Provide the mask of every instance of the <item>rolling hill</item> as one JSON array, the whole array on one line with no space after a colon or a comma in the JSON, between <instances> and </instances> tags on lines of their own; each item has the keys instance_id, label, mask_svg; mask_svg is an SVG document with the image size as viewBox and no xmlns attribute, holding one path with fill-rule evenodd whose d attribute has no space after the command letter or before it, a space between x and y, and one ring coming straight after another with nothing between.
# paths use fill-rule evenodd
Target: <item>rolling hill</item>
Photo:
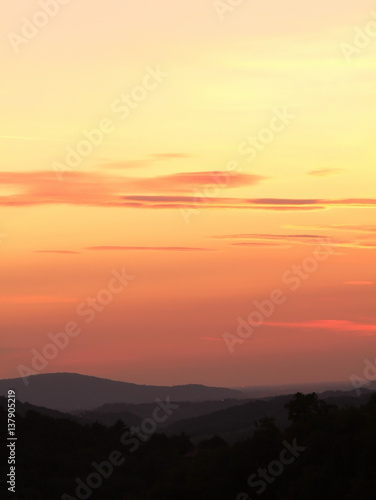
<instances>
[{"instance_id":1,"label":"rolling hill","mask_svg":"<svg viewBox=\"0 0 376 500\"><path fill-rule=\"evenodd\" d=\"M28 378L28 385L26 386L22 378L0 380L0 396L6 396L8 389L15 389L18 401L25 402L38 406L42 406L60 411L91 410L106 404L117 403L128 403L137 404L154 402L158 398L163 400L169 397L171 401L213 401L231 398L236 399L244 398L244 394L240 391L226 388L204 386L195 384L171 386L162 386L140 385L72 373L37 374Z\"/></svg>"}]
</instances>

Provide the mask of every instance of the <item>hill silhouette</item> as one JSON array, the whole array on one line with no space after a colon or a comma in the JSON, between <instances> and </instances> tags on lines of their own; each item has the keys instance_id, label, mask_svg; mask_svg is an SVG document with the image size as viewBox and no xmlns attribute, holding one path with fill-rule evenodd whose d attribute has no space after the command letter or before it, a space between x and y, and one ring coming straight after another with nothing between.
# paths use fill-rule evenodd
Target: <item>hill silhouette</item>
<instances>
[{"instance_id":1,"label":"hill silhouette","mask_svg":"<svg viewBox=\"0 0 376 500\"><path fill-rule=\"evenodd\" d=\"M86 498L94 500L188 500L194 498L198 500L247 500L256 498L258 493L267 500L341 500L375 500L376 480L374 472L376 433L376 396L369 392L358 398L350 398L351 405L340 408L319 397L315 393L304 395L299 393L286 399L283 408L288 421L284 429L279 428L275 421L266 416L253 423L256 431L231 446L217 435L194 444L188 434L168 435L157 432L146 441L140 440L136 452L130 445L128 430L120 420L110 427L97 423L80 423L70 418L43 415L33 410L17 416L17 499L22 500L40 500L56 498L67 500ZM2 428L6 428L7 413L0 404L0 423ZM7 471L5 461L0 462L0 472L4 478ZM222 411L229 412L247 407L248 403ZM115 452L117 457L116 462L108 462ZM236 426L238 421L234 414L231 425ZM277 397L280 407L285 398ZM267 405L274 402L265 400L262 404ZM244 414L244 423L251 417ZM21 403L19 409L26 409Z\"/></svg>"},{"instance_id":2,"label":"hill silhouette","mask_svg":"<svg viewBox=\"0 0 376 500\"><path fill-rule=\"evenodd\" d=\"M72 373L56 373L52 374L41 374L28 377L28 385L26 386L22 378L0 380L0 396L5 395L10 388L15 390L18 401L27 402L39 406L43 406L60 411L91 410L108 403L130 403L137 404L154 402L156 398L163 399L169 398L174 401L210 401L231 398L239 399L245 396L238 390L194 384L171 386L140 385Z\"/></svg>"}]
</instances>

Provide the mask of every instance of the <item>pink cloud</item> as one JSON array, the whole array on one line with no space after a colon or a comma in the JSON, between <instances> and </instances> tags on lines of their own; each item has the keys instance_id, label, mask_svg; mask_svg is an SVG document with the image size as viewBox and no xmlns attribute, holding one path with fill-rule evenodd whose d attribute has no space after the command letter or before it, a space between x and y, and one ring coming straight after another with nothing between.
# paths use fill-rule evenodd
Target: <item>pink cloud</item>
<instances>
[{"instance_id":1,"label":"pink cloud","mask_svg":"<svg viewBox=\"0 0 376 500\"><path fill-rule=\"evenodd\" d=\"M1 302L9 304L46 304L51 303L49 304L60 303L71 303L76 301L76 299L68 297L50 296L36 296L38 295L25 296L19 295L21 296L3 296L0 298Z\"/></svg>"},{"instance_id":2,"label":"pink cloud","mask_svg":"<svg viewBox=\"0 0 376 500\"><path fill-rule=\"evenodd\" d=\"M55 172L0 172L0 184L10 185L18 188L18 193L0 196L0 206L27 206L47 204L66 204L88 206L170 209L182 208L189 209L208 209L212 208L278 210L321 210L333 207L376 207L376 199L366 198L357 198L332 200L324 199L254 198L199 197L194 195L195 189L208 185L215 186L218 191L223 190L216 184L227 175L222 172L207 172L185 173L147 178L115 176L81 172L64 172L62 182L58 182ZM238 187L256 184L265 179L260 176L241 174L231 174L228 183L223 181L222 187ZM362 246L372 248L374 243L367 243Z\"/></svg>"},{"instance_id":3,"label":"pink cloud","mask_svg":"<svg viewBox=\"0 0 376 500\"><path fill-rule=\"evenodd\" d=\"M365 285L371 285L375 284L371 281L348 281L343 283L343 284L348 285L360 286Z\"/></svg>"},{"instance_id":4,"label":"pink cloud","mask_svg":"<svg viewBox=\"0 0 376 500\"><path fill-rule=\"evenodd\" d=\"M322 177L323 176L337 175L345 172L346 170L344 169L333 168L329 169L325 169L315 170L308 172L309 175L318 176Z\"/></svg>"},{"instance_id":5,"label":"pink cloud","mask_svg":"<svg viewBox=\"0 0 376 500\"><path fill-rule=\"evenodd\" d=\"M265 325L284 328L290 328L323 330L327 330L339 332L347 332L351 331L358 332L376 332L376 324L359 323L351 321L343 320L334 320L327 319L323 320L314 320L299 322L268 322L264 323Z\"/></svg>"}]
</instances>

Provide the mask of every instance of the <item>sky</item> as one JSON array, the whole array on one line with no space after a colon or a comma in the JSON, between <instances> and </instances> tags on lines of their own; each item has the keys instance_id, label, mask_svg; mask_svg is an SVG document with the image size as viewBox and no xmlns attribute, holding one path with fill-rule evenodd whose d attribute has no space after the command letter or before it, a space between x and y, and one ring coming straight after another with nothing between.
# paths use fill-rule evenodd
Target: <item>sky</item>
<instances>
[{"instance_id":1,"label":"sky","mask_svg":"<svg viewBox=\"0 0 376 500\"><path fill-rule=\"evenodd\" d=\"M312 2L269 0L219 1L207 0L118 2L21 0L7 4L0 19L2 76L0 138L0 225L1 311L0 378L12 378L32 373L73 372L138 383L170 385L192 383L227 386L241 386L348 380L354 373L362 378L366 359L375 360L376 219L375 166L375 88L376 8L369 0L319 0Z\"/></svg>"}]
</instances>

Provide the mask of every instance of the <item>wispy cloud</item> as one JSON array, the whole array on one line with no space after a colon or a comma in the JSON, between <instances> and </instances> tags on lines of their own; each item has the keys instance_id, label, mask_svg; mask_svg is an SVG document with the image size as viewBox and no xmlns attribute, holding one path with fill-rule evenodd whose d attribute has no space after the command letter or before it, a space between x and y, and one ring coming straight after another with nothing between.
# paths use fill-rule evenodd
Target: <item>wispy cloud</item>
<instances>
[{"instance_id":1,"label":"wispy cloud","mask_svg":"<svg viewBox=\"0 0 376 500\"><path fill-rule=\"evenodd\" d=\"M66 303L71 303L76 301L77 299L69 297L51 296L52 295L47 296L31 295L24 296L21 295L17 296L1 296L0 299L1 302L7 304L43 304Z\"/></svg>"},{"instance_id":2,"label":"wispy cloud","mask_svg":"<svg viewBox=\"0 0 376 500\"><path fill-rule=\"evenodd\" d=\"M290 248L289 245L285 245L277 243L271 242L261 242L253 241L251 242L243 242L231 243L231 246L246 247L256 247L269 248L267 247L276 248Z\"/></svg>"},{"instance_id":3,"label":"wispy cloud","mask_svg":"<svg viewBox=\"0 0 376 500\"><path fill-rule=\"evenodd\" d=\"M330 208L333 206L340 207L369 207L376 208L376 199L365 198L343 199L332 200L328 199L301 199L267 198L250 199L244 198L205 198L205 203L200 204L200 198L189 196L170 196L166 195L162 196L148 195L132 195L123 197L124 202L130 206L144 208L193 208L208 209L212 208L245 209L274 210L288 211L299 210L322 210Z\"/></svg>"},{"instance_id":4,"label":"wispy cloud","mask_svg":"<svg viewBox=\"0 0 376 500\"><path fill-rule=\"evenodd\" d=\"M328 236L315 234L310 235L304 234L273 234L251 233L237 233L239 234L215 235L211 237L217 239L239 240L237 239L250 240L243 242L235 242L229 243L233 246L259 246L274 245L279 246L285 244L299 244L310 245L317 244ZM360 239L356 239L330 238L330 242L332 246L341 246L357 248L376 248L376 242L364 241Z\"/></svg>"},{"instance_id":5,"label":"wispy cloud","mask_svg":"<svg viewBox=\"0 0 376 500\"><path fill-rule=\"evenodd\" d=\"M242 239L263 240L297 240L305 242L313 240L316 241L325 237L322 235L317 235L295 234L275 234L253 233L236 233L238 234L216 235L212 238L221 239L236 239L240 238Z\"/></svg>"},{"instance_id":6,"label":"wispy cloud","mask_svg":"<svg viewBox=\"0 0 376 500\"><path fill-rule=\"evenodd\" d=\"M369 285L373 285L375 283L371 281L347 281L342 284L346 285L359 286Z\"/></svg>"},{"instance_id":7,"label":"wispy cloud","mask_svg":"<svg viewBox=\"0 0 376 500\"><path fill-rule=\"evenodd\" d=\"M200 197L190 194L196 189L209 184L215 186L218 172L206 172L184 173L146 178L117 176L83 172L65 172L63 182L57 182L54 172L38 171L40 172L0 172L0 184L16 187L16 193L0 196L0 206L27 206L47 204L64 204L109 207L167 209L185 208L216 209L242 209L287 211L322 210L334 207L365 207L376 208L376 198L317 199L265 198L208 197L204 199L204 203L200 203ZM234 174L226 187L252 186L264 180L263 176L240 174Z\"/></svg>"},{"instance_id":8,"label":"wispy cloud","mask_svg":"<svg viewBox=\"0 0 376 500\"><path fill-rule=\"evenodd\" d=\"M57 204L61 203L81 205L110 206L132 206L143 205L138 203L141 199L125 193L141 193L135 196L146 197L161 193L163 198L174 203L174 197L169 193L191 193L196 189L209 185L216 186L217 172L205 171L207 172L182 173L163 176L145 177L130 177L79 172L65 172L64 177L64 182L57 182L54 172L38 171L40 172L0 172L0 185L15 187L15 193L0 195L0 205L16 206L46 204ZM262 176L242 174L233 174L227 187L237 187L254 185L263 180ZM194 201L192 196L185 196L188 203Z\"/></svg>"},{"instance_id":9,"label":"wispy cloud","mask_svg":"<svg viewBox=\"0 0 376 500\"><path fill-rule=\"evenodd\" d=\"M324 330L339 332L376 332L376 324L365 323L361 323L354 321L331 319L326 319L322 320L315 320L296 322L267 322L263 324L275 327L301 329Z\"/></svg>"},{"instance_id":10,"label":"wispy cloud","mask_svg":"<svg viewBox=\"0 0 376 500\"><path fill-rule=\"evenodd\" d=\"M209 248L191 247L169 246L164 247L152 246L107 246L95 246L87 247L86 250L107 251L183 251L181 252L190 251L214 251Z\"/></svg>"},{"instance_id":11,"label":"wispy cloud","mask_svg":"<svg viewBox=\"0 0 376 500\"><path fill-rule=\"evenodd\" d=\"M330 224L328 225L285 225L281 227L288 229L302 229L315 230L328 229L333 230L344 231L363 232L376 233L376 225L360 224Z\"/></svg>"},{"instance_id":12,"label":"wispy cloud","mask_svg":"<svg viewBox=\"0 0 376 500\"><path fill-rule=\"evenodd\" d=\"M157 192L178 192L183 193L192 192L195 188L199 188L205 186L217 186L216 178L220 176L220 172L210 171L182 173L149 178L127 179L128 188L136 191ZM232 188L254 185L266 179L265 177L247 174L233 173L229 178L227 188Z\"/></svg>"},{"instance_id":13,"label":"wispy cloud","mask_svg":"<svg viewBox=\"0 0 376 500\"><path fill-rule=\"evenodd\" d=\"M346 170L344 169L332 168L330 169L325 169L315 170L308 172L308 175L323 177L335 175L338 175L346 172Z\"/></svg>"},{"instance_id":14,"label":"wispy cloud","mask_svg":"<svg viewBox=\"0 0 376 500\"><path fill-rule=\"evenodd\" d=\"M35 253L39 253L62 254L78 254L81 253L77 251L61 250L37 250L33 252Z\"/></svg>"}]
</instances>

